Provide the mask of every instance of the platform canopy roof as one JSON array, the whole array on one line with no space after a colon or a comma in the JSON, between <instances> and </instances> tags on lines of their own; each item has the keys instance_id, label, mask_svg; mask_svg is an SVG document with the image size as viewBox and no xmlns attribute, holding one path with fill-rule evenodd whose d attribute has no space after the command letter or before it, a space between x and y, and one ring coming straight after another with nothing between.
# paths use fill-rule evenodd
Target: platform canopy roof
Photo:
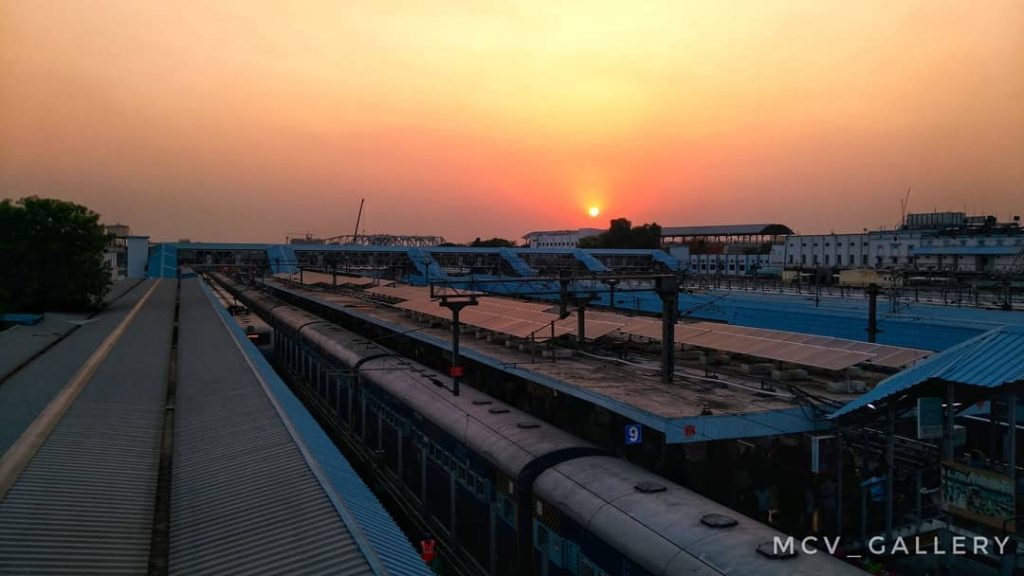
<instances>
[{"instance_id":1,"label":"platform canopy roof","mask_svg":"<svg viewBox=\"0 0 1024 576\"><path fill-rule=\"evenodd\" d=\"M865 363L891 368L900 368L932 355L930 351L910 348L891 346L810 334L715 323L703 322L692 325L695 327L715 331L763 338L868 354L870 358L866 359Z\"/></svg>"},{"instance_id":2,"label":"platform canopy roof","mask_svg":"<svg viewBox=\"0 0 1024 576\"><path fill-rule=\"evenodd\" d=\"M675 341L682 344L823 369L836 371L860 364L874 364L891 368L898 368L927 356L929 351L873 344L828 337L704 322L676 325L674 329ZM623 333L658 340L662 337L661 321L644 318L632 318L619 330Z\"/></svg>"},{"instance_id":3,"label":"platform canopy roof","mask_svg":"<svg viewBox=\"0 0 1024 576\"><path fill-rule=\"evenodd\" d=\"M508 300L499 301L489 298L480 300L477 305L461 310L460 321L466 325L518 338L532 338L537 341L541 341L575 332L575 327L559 323L559 316L545 311L546 306L533 303ZM446 320L451 318L451 312L440 305L439 301L429 299L426 295L422 294L394 305L398 308ZM606 330L603 325L593 324L593 330L601 335L611 331L619 326Z\"/></svg>"},{"instance_id":4,"label":"platform canopy roof","mask_svg":"<svg viewBox=\"0 0 1024 576\"><path fill-rule=\"evenodd\" d=\"M788 226L781 224L766 223L761 224L718 225L704 226L662 227L662 237L686 236L736 236L789 235L795 233Z\"/></svg>"},{"instance_id":5,"label":"platform canopy roof","mask_svg":"<svg viewBox=\"0 0 1024 576\"><path fill-rule=\"evenodd\" d=\"M1024 326L1010 325L994 329L957 345L883 381L872 390L834 412L831 417L839 417L894 395L925 385L940 382L973 387L995 389L1024 383Z\"/></svg>"}]
</instances>

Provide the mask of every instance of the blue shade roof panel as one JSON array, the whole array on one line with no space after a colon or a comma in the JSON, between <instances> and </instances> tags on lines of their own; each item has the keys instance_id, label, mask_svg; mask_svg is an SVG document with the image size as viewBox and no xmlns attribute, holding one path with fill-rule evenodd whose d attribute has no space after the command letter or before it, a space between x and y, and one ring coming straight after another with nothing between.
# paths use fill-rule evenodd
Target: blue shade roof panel
<instances>
[{"instance_id":1,"label":"blue shade roof panel","mask_svg":"<svg viewBox=\"0 0 1024 576\"><path fill-rule=\"evenodd\" d=\"M938 381L993 389L1012 384L1024 382L1024 326L1010 325L992 330L949 349L911 368L882 381L877 387L833 413L831 417L839 417L875 402L925 383Z\"/></svg>"}]
</instances>

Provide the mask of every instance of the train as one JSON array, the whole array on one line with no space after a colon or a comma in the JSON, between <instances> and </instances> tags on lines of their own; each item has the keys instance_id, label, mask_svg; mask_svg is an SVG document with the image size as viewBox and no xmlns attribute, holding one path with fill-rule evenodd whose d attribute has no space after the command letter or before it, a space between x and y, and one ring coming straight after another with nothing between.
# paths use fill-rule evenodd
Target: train
<instances>
[{"instance_id":1,"label":"train","mask_svg":"<svg viewBox=\"0 0 1024 576\"><path fill-rule=\"evenodd\" d=\"M351 440L379 458L383 472L398 487L408 507L420 511L436 536L471 562L475 572L497 576L527 575L562 576L663 576L689 574L828 575L865 574L860 569L827 553L780 547L786 535L646 470L466 385L459 396L451 394L451 379L348 330L254 288L243 286L218 273L211 277L272 327L275 362L314 393Z\"/></svg>"}]
</instances>

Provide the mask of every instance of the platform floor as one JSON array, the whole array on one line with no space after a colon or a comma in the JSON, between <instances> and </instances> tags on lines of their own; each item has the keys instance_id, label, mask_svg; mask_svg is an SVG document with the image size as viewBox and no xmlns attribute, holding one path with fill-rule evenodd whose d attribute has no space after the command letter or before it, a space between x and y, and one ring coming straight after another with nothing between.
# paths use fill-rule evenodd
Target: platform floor
<instances>
[{"instance_id":1,"label":"platform floor","mask_svg":"<svg viewBox=\"0 0 1024 576\"><path fill-rule=\"evenodd\" d=\"M682 374L671 384L662 383L659 375L660 365L658 359L642 359L633 364L576 356L555 361L476 336L471 328L466 328L461 340L461 351L464 356L595 404L664 433L668 443L720 440L812 431L823 425L815 419L815 413L784 390L762 391L757 376L722 375L718 379L706 378L703 370L677 361L676 372ZM450 330L445 327L429 327L400 309L364 300L350 295L300 286L271 279L268 285L302 297L312 299L350 314L360 315L383 325L396 332L401 332L446 350L450 349ZM817 386L813 393L826 397L838 397ZM846 396L838 401L848 401L856 396Z\"/></svg>"}]
</instances>

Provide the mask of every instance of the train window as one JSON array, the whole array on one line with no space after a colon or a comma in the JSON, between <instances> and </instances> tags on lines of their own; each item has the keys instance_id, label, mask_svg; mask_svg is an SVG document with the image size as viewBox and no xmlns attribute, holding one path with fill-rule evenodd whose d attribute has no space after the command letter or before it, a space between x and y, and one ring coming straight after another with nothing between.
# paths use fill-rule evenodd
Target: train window
<instances>
[{"instance_id":1,"label":"train window","mask_svg":"<svg viewBox=\"0 0 1024 576\"><path fill-rule=\"evenodd\" d=\"M535 529L534 533L535 539L534 546L546 554L548 547L548 529L538 522L535 522Z\"/></svg>"},{"instance_id":2,"label":"train window","mask_svg":"<svg viewBox=\"0 0 1024 576\"><path fill-rule=\"evenodd\" d=\"M500 511L502 518L515 527L516 522L516 514L515 507L510 498L504 497L500 497Z\"/></svg>"},{"instance_id":3,"label":"train window","mask_svg":"<svg viewBox=\"0 0 1024 576\"><path fill-rule=\"evenodd\" d=\"M563 543L563 554L564 566L571 574L578 574L579 556L579 545L572 541L564 538Z\"/></svg>"}]
</instances>

